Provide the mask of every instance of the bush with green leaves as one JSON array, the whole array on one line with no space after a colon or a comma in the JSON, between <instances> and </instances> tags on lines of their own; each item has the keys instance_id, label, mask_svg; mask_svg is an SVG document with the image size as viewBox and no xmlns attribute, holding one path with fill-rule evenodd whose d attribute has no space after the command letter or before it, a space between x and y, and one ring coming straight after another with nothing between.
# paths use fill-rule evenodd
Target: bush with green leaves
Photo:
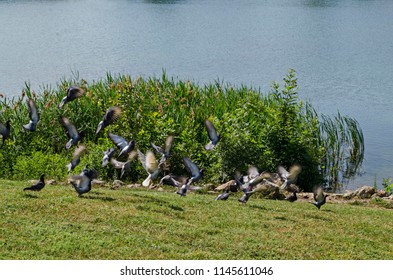
<instances>
[{"instance_id":1,"label":"bush with green leaves","mask_svg":"<svg viewBox=\"0 0 393 280\"><path fill-rule=\"evenodd\" d=\"M277 82L273 83L270 92L263 94L258 90L244 86L238 87L218 82L202 86L189 82L168 78L164 72L161 78L132 78L127 75L114 76L109 74L104 79L90 83L78 78L61 81L56 88L46 87L36 94L27 84L21 95L12 99L0 98L0 122L11 120L11 138L1 147L1 157L4 163L0 172L1 177L11 176L20 179L35 176L41 172L57 178L66 178L66 168L62 165L71 160L73 148L67 152L64 147L68 139L58 120L60 116L65 116L80 130L84 130L86 135L82 142L87 146L87 154L82 157L80 167L76 168L75 173L87 163L98 170L102 179L107 180L118 178L119 173L110 166L101 168L102 153L113 145L106 134L110 132L123 136L126 140L134 139L137 147L144 153L151 148L150 141L161 147L169 134L175 136L170 162L170 171L175 174L186 174L182 159L185 155L206 170L204 182L220 183L233 178L236 169L244 173L250 165L275 173L278 165L289 167L296 162L304 167L297 182L303 190L311 190L314 185L327 183L334 187L341 187L345 181L355 176L359 170L364 155L363 136L358 123L353 119L339 114L333 118L328 116L318 116L311 104L298 100L297 81L294 70L290 70L284 78L282 86ZM33 98L36 102L41 118L35 133L23 131L22 125L28 122L27 98ZM100 120L109 106L119 106L122 111L121 117L96 136L95 131ZM202 148L209 141L204 124L206 117L212 122L221 136L219 144L212 151L206 151ZM84 96L66 104L61 110L57 107L69 86L76 84L85 90ZM148 176L136 158L130 167L132 172L121 179L136 182ZM34 173L27 168L29 164L34 165ZM44 163L37 159L44 154Z\"/></svg>"}]
</instances>

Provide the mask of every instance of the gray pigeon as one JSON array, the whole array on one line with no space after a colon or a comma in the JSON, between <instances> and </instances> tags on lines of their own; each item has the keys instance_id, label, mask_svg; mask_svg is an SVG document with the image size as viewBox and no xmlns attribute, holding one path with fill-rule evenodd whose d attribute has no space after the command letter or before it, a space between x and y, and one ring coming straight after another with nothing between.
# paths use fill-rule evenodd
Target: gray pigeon
<instances>
[{"instance_id":1,"label":"gray pigeon","mask_svg":"<svg viewBox=\"0 0 393 280\"><path fill-rule=\"evenodd\" d=\"M316 187L313 192L313 196L315 201L313 202L309 202L311 203L317 207L319 210L320 208L320 207L326 203L326 198L329 196L326 194L324 194L323 189L322 187Z\"/></svg>"},{"instance_id":2,"label":"gray pigeon","mask_svg":"<svg viewBox=\"0 0 393 280\"><path fill-rule=\"evenodd\" d=\"M121 173L120 178L122 178L125 173L126 172L130 172L131 161L135 158L136 154L136 152L134 151L132 151L127 161L125 162L121 162L116 160L112 158L110 160L111 165L116 169L121 169Z\"/></svg>"},{"instance_id":3,"label":"gray pigeon","mask_svg":"<svg viewBox=\"0 0 393 280\"><path fill-rule=\"evenodd\" d=\"M39 122L40 116L37 110L36 104L34 100L32 99L28 99L27 102L29 110L29 114L30 120L28 124L22 126L27 131L29 131L34 132L36 128L37 123Z\"/></svg>"},{"instance_id":4,"label":"gray pigeon","mask_svg":"<svg viewBox=\"0 0 393 280\"><path fill-rule=\"evenodd\" d=\"M23 189L24 191L28 190L33 191L40 191L44 188L45 184L44 178L45 174L41 174L39 181L39 182L29 187L27 187Z\"/></svg>"},{"instance_id":5,"label":"gray pigeon","mask_svg":"<svg viewBox=\"0 0 393 280\"><path fill-rule=\"evenodd\" d=\"M196 164L186 157L184 157L183 160L185 166L187 170L191 175L190 179L187 180L186 184L182 185L176 193L182 196L186 196L187 189L188 190L193 190L200 189L200 187L196 187L190 186L193 182L196 182L200 180L203 176L204 170L199 170L199 169Z\"/></svg>"},{"instance_id":6,"label":"gray pigeon","mask_svg":"<svg viewBox=\"0 0 393 280\"><path fill-rule=\"evenodd\" d=\"M75 175L71 177L71 183L75 190L78 194L78 196L80 196L85 193L89 192L91 189L91 184L92 180L97 178L98 174L96 170L91 169L87 169L85 168L80 175ZM76 181L78 182L76 184L75 180Z\"/></svg>"},{"instance_id":7,"label":"gray pigeon","mask_svg":"<svg viewBox=\"0 0 393 280\"><path fill-rule=\"evenodd\" d=\"M129 153L134 149L135 145L135 141L133 140L132 140L129 142L128 142L122 137L109 132L108 135L109 137L112 141L117 147L120 151L118 158L122 155L124 154L128 156Z\"/></svg>"},{"instance_id":8,"label":"gray pigeon","mask_svg":"<svg viewBox=\"0 0 393 280\"><path fill-rule=\"evenodd\" d=\"M72 86L67 89L67 91L66 96L62 99L61 103L58 106L58 108L60 108L66 103L74 100L80 97L84 94L84 90L81 88L77 86Z\"/></svg>"},{"instance_id":9,"label":"gray pigeon","mask_svg":"<svg viewBox=\"0 0 393 280\"><path fill-rule=\"evenodd\" d=\"M210 141L207 145L204 146L205 150L210 150L214 148L216 146L220 139L220 136L217 132L215 128L211 122L207 119L204 120L205 125Z\"/></svg>"},{"instance_id":10,"label":"gray pigeon","mask_svg":"<svg viewBox=\"0 0 393 280\"><path fill-rule=\"evenodd\" d=\"M251 196L253 194L258 191L258 190L254 188L256 186L261 182L271 177L270 173L266 172L262 172L259 176L252 179L248 181L243 183L235 176L235 179L240 188L240 189L243 193L242 197L238 199L238 201L243 203L247 203L247 202Z\"/></svg>"},{"instance_id":11,"label":"gray pigeon","mask_svg":"<svg viewBox=\"0 0 393 280\"><path fill-rule=\"evenodd\" d=\"M115 152L115 148L111 147L113 148L108 148L107 150L103 152L104 155L102 161L102 167L105 167L109 162L113 156Z\"/></svg>"},{"instance_id":12,"label":"gray pigeon","mask_svg":"<svg viewBox=\"0 0 393 280\"><path fill-rule=\"evenodd\" d=\"M280 176L284 182L281 186L280 189L282 190L284 189L289 185L293 183L295 183L299 173L300 173L302 169L300 165L296 164L295 164L290 167L289 172L283 167L281 166L278 167L278 172Z\"/></svg>"},{"instance_id":13,"label":"gray pigeon","mask_svg":"<svg viewBox=\"0 0 393 280\"><path fill-rule=\"evenodd\" d=\"M164 148L157 146L153 143L150 143L151 145L157 153L161 155L161 160L160 158L159 166L161 166L162 167L165 162L170 155L170 150L173 144L173 141L174 137L172 136L168 136L166 139Z\"/></svg>"},{"instance_id":14,"label":"gray pigeon","mask_svg":"<svg viewBox=\"0 0 393 280\"><path fill-rule=\"evenodd\" d=\"M149 151L147 151L145 156L139 149L137 150L139 157L139 158L144 168L148 174L148 177L141 184L145 187L149 187L153 182L157 178L161 171L161 168L159 168L159 165L155 157L153 152Z\"/></svg>"},{"instance_id":15,"label":"gray pigeon","mask_svg":"<svg viewBox=\"0 0 393 280\"><path fill-rule=\"evenodd\" d=\"M59 119L60 124L66 129L67 136L71 139L66 143L65 149L68 150L72 147L70 146L76 145L84 136L84 131L82 131L78 132L74 125L65 117L63 116L62 115Z\"/></svg>"},{"instance_id":16,"label":"gray pigeon","mask_svg":"<svg viewBox=\"0 0 393 280\"><path fill-rule=\"evenodd\" d=\"M186 183L187 179L186 177L182 176L178 176L171 174L165 175L167 176L162 177L159 183L159 185L163 185L164 184L173 186L179 188L183 186Z\"/></svg>"},{"instance_id":17,"label":"gray pigeon","mask_svg":"<svg viewBox=\"0 0 393 280\"><path fill-rule=\"evenodd\" d=\"M4 145L5 140L9 138L10 136L10 120L7 120L6 124L5 125L0 122L0 135L2 135L2 140Z\"/></svg>"},{"instance_id":18,"label":"gray pigeon","mask_svg":"<svg viewBox=\"0 0 393 280\"><path fill-rule=\"evenodd\" d=\"M230 192L229 194L230 188L228 188L223 191L225 192L223 192L216 197L215 200L227 200L230 194Z\"/></svg>"},{"instance_id":19,"label":"gray pigeon","mask_svg":"<svg viewBox=\"0 0 393 280\"><path fill-rule=\"evenodd\" d=\"M115 121L121 114L121 110L119 107L115 106L111 107L106 111L106 112L103 118L98 125L96 132L96 134L97 134L102 130Z\"/></svg>"},{"instance_id":20,"label":"gray pigeon","mask_svg":"<svg viewBox=\"0 0 393 280\"><path fill-rule=\"evenodd\" d=\"M66 166L68 170L68 175L80 162L80 158L82 154L86 151L86 147L83 145L81 145L77 147L74 152L73 155L72 161L68 164Z\"/></svg>"}]
</instances>

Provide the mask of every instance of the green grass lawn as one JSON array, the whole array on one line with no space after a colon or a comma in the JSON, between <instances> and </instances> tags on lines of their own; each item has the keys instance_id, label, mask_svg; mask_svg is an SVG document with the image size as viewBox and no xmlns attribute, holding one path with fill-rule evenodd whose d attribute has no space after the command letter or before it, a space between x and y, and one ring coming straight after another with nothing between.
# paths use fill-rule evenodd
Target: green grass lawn
<instances>
[{"instance_id":1,"label":"green grass lawn","mask_svg":"<svg viewBox=\"0 0 393 280\"><path fill-rule=\"evenodd\" d=\"M393 221L393 211L388 209L344 204L325 204L319 212L312 204L298 201L294 203L280 201L251 198L245 206L236 201L240 194L232 195L228 201L215 201L212 194L189 193L185 198L175 195L170 188L163 192L136 188L112 190L106 187L96 187L89 193L79 198L70 185L47 185L40 193L24 192L23 188L30 185L26 182L4 181L0 182L0 259L2 259L207 259L393 259L392 227Z\"/></svg>"}]
</instances>

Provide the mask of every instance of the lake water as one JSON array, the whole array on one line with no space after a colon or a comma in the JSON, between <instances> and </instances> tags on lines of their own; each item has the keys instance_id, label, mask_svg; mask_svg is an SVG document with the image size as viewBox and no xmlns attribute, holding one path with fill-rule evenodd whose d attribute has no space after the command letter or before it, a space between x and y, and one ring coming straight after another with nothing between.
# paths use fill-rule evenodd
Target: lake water
<instances>
[{"instance_id":1,"label":"lake water","mask_svg":"<svg viewBox=\"0 0 393 280\"><path fill-rule=\"evenodd\" d=\"M393 1L339 0L289 0L251 1L210 0L128 1L122 0L20 1L0 1L0 92L10 96L19 95L27 80L37 91L41 85L54 84L64 77L69 78L77 71L81 77L90 81L104 77L107 72L147 76L160 76L163 69L171 76L191 80L200 84L208 83L217 79L236 85L248 85L267 91L273 80L281 80L290 67L298 72L300 98L308 100L322 113L332 114L338 112L356 118L361 125L365 136L366 154L363 167L364 175L349 184L352 188L364 183L372 185L375 177L380 184L383 178L393 176L393 127L392 116L393 94Z\"/></svg>"}]
</instances>

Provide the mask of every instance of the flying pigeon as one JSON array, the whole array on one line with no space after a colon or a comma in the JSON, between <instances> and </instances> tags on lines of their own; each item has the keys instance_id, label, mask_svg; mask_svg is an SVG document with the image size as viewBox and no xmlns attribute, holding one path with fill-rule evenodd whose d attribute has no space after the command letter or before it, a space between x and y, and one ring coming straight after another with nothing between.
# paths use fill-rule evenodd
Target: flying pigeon
<instances>
[{"instance_id":1,"label":"flying pigeon","mask_svg":"<svg viewBox=\"0 0 393 280\"><path fill-rule=\"evenodd\" d=\"M281 190L285 189L287 185L289 185L295 182L299 173L300 173L302 169L300 165L296 164L295 164L290 167L289 172L283 167L281 166L278 167L278 172L280 176L284 181L280 188Z\"/></svg>"},{"instance_id":2,"label":"flying pigeon","mask_svg":"<svg viewBox=\"0 0 393 280\"><path fill-rule=\"evenodd\" d=\"M193 182L196 182L200 180L203 176L204 170L199 170L199 169L196 164L186 157L184 157L183 160L185 166L188 171L191 175L190 179L187 180L186 184L182 185L178 191L176 193L182 196L186 196L187 189L188 190L193 190L200 189L200 187L196 187L190 186Z\"/></svg>"},{"instance_id":3,"label":"flying pigeon","mask_svg":"<svg viewBox=\"0 0 393 280\"><path fill-rule=\"evenodd\" d=\"M242 197L238 199L238 201L243 203L247 203L247 202L251 196L253 194L259 190L254 188L256 186L261 182L271 177L270 173L266 172L262 172L259 176L252 179L248 181L243 183L235 176L235 179L240 188L241 191L243 191L243 195Z\"/></svg>"},{"instance_id":4,"label":"flying pigeon","mask_svg":"<svg viewBox=\"0 0 393 280\"><path fill-rule=\"evenodd\" d=\"M105 167L109 162L113 156L115 152L115 148L108 148L107 150L103 152L104 155L102 161L102 167Z\"/></svg>"},{"instance_id":5,"label":"flying pigeon","mask_svg":"<svg viewBox=\"0 0 393 280\"><path fill-rule=\"evenodd\" d=\"M59 119L60 124L65 128L67 132L66 131L67 135L70 139L66 144L65 148L68 150L72 147L70 146L76 145L84 136L84 131L78 132L75 127L66 117L62 116Z\"/></svg>"},{"instance_id":6,"label":"flying pigeon","mask_svg":"<svg viewBox=\"0 0 393 280\"><path fill-rule=\"evenodd\" d=\"M186 177L182 176L178 176L171 174L165 175L167 176L162 177L159 183L159 185L165 184L168 185L172 185L172 186L180 188L181 187L186 183L187 179Z\"/></svg>"},{"instance_id":7,"label":"flying pigeon","mask_svg":"<svg viewBox=\"0 0 393 280\"><path fill-rule=\"evenodd\" d=\"M66 103L74 100L80 97L84 94L84 90L81 88L77 86L72 86L67 89L67 91L66 96L62 99L61 103L58 106L58 108L60 108Z\"/></svg>"},{"instance_id":8,"label":"flying pigeon","mask_svg":"<svg viewBox=\"0 0 393 280\"><path fill-rule=\"evenodd\" d=\"M99 123L97 128L96 133L97 134L102 130L115 121L121 114L121 110L119 107L115 106L111 107L106 111L106 112L103 118Z\"/></svg>"},{"instance_id":9,"label":"flying pigeon","mask_svg":"<svg viewBox=\"0 0 393 280\"><path fill-rule=\"evenodd\" d=\"M161 160L160 158L159 166L163 166L163 165L167 159L170 155L170 150L173 144L173 141L174 137L172 136L168 136L166 139L164 148L157 146L153 143L150 143L151 145L157 153L161 155Z\"/></svg>"},{"instance_id":10,"label":"flying pigeon","mask_svg":"<svg viewBox=\"0 0 393 280\"><path fill-rule=\"evenodd\" d=\"M207 145L204 146L205 150L210 150L214 148L217 144L220 139L220 136L217 132L215 128L211 122L207 119L204 120L205 125L210 141Z\"/></svg>"},{"instance_id":11,"label":"flying pigeon","mask_svg":"<svg viewBox=\"0 0 393 280\"><path fill-rule=\"evenodd\" d=\"M73 154L72 162L66 165L68 169L68 173L69 175L70 171L74 169L80 162L80 158L82 154L86 151L86 147L83 145L79 145L75 150Z\"/></svg>"},{"instance_id":12,"label":"flying pigeon","mask_svg":"<svg viewBox=\"0 0 393 280\"><path fill-rule=\"evenodd\" d=\"M91 182L92 180L97 178L99 173L95 170L91 169L87 169L85 168L80 175L75 175L71 177L71 183L75 190L78 194L78 196L80 196L85 193L89 192L91 189ZM77 181L78 183L74 182Z\"/></svg>"},{"instance_id":13,"label":"flying pigeon","mask_svg":"<svg viewBox=\"0 0 393 280\"><path fill-rule=\"evenodd\" d=\"M326 194L324 194L323 189L322 187L316 187L313 192L313 196L315 201L313 202L309 202L311 203L317 207L319 210L320 208L320 207L326 203L326 198L329 196Z\"/></svg>"},{"instance_id":14,"label":"flying pigeon","mask_svg":"<svg viewBox=\"0 0 393 280\"><path fill-rule=\"evenodd\" d=\"M2 135L3 143L4 145L5 140L9 138L10 134L10 120L7 120L6 124L5 125L0 122L0 135Z\"/></svg>"},{"instance_id":15,"label":"flying pigeon","mask_svg":"<svg viewBox=\"0 0 393 280\"><path fill-rule=\"evenodd\" d=\"M28 99L27 102L29 110L29 114L30 120L28 124L22 126L27 131L29 131L34 132L36 128L37 123L39 122L40 116L37 110L36 104L34 100L32 99Z\"/></svg>"},{"instance_id":16,"label":"flying pigeon","mask_svg":"<svg viewBox=\"0 0 393 280\"><path fill-rule=\"evenodd\" d=\"M33 191L40 191L44 188L45 184L44 179L45 174L41 174L39 181L39 182L29 187L27 187L23 189L24 191L28 190Z\"/></svg>"},{"instance_id":17,"label":"flying pigeon","mask_svg":"<svg viewBox=\"0 0 393 280\"><path fill-rule=\"evenodd\" d=\"M130 172L131 161L134 159L137 154L135 151L132 151L129 156L127 161L126 162L122 162L118 161L113 158L110 159L110 162L112 166L116 169L121 169L121 173L120 178L122 178L125 173L126 172Z\"/></svg>"},{"instance_id":18,"label":"flying pigeon","mask_svg":"<svg viewBox=\"0 0 393 280\"><path fill-rule=\"evenodd\" d=\"M139 157L139 158L144 168L147 172L149 174L148 176L142 183L143 186L146 187L150 186L155 179L157 178L161 171L161 170L153 152L149 151L147 151L145 156L139 149L137 150Z\"/></svg>"},{"instance_id":19,"label":"flying pigeon","mask_svg":"<svg viewBox=\"0 0 393 280\"><path fill-rule=\"evenodd\" d=\"M119 155L118 156L119 158L122 154L126 154L127 155L134 149L135 145L135 141L133 140L132 140L129 142L128 142L122 137L109 132L108 135L109 137L112 141L117 147L120 151Z\"/></svg>"}]
</instances>

